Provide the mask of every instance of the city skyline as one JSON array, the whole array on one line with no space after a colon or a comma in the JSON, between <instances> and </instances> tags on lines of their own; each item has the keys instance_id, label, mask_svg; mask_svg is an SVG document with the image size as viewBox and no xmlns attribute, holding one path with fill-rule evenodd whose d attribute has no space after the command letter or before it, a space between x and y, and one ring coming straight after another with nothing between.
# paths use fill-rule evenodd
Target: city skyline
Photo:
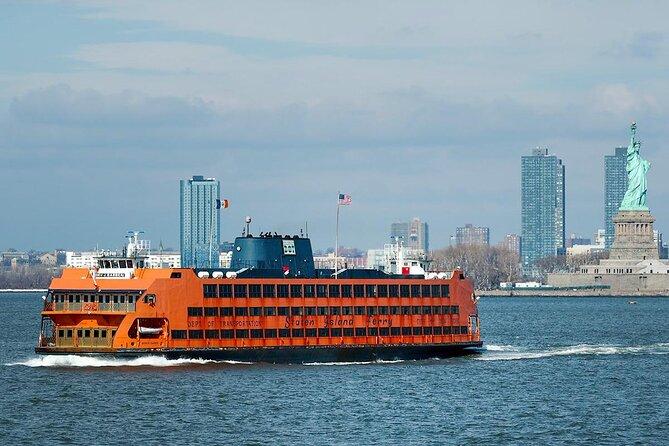
<instances>
[{"instance_id":1,"label":"city skyline","mask_svg":"<svg viewBox=\"0 0 669 446\"><path fill-rule=\"evenodd\" d=\"M455 228L469 221L490 227L492 244L508 233L520 233L517 159L534 146L549 146L568 166L567 231L587 235L602 226L603 156L627 141L627 125L635 119L644 138L644 152L651 162L649 204L663 232L669 213L660 200L669 190L661 174L669 165L664 143L668 138L669 96L664 64L669 44L663 19L669 5L639 2L634 9L635 21L629 21L630 7L619 4L523 4L521 17L506 5L425 4L421 6L396 4L385 7L339 5L326 13L324 5L305 5L297 15L284 10L258 11L250 5L210 5L208 14L194 13L185 4L153 9L142 1L127 9L114 3L44 3L35 9L30 2L5 2L3 12L0 108L0 181L5 191L0 219L0 246L25 249L112 247L129 228L140 228L170 246L179 246L174 180L198 173L224 180L231 207L222 220L223 239L240 234L245 215L251 215L258 230L295 233L307 222L316 247L334 245L333 191L345 190L357 198L341 217L341 244L366 248L384 244L388 223L416 214L430 223L432 248L447 246ZM240 29L248 16L255 16L254 23Z\"/></svg>"}]
</instances>

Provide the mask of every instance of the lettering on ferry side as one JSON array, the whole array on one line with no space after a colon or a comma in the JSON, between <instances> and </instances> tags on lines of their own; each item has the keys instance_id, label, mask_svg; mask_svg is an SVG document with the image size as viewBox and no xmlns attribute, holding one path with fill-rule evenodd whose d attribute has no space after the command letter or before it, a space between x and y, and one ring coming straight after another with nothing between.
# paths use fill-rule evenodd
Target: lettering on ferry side
<instances>
[{"instance_id":1,"label":"lettering on ferry side","mask_svg":"<svg viewBox=\"0 0 669 446\"><path fill-rule=\"evenodd\" d=\"M187 325L189 328L198 327L200 326L200 321L196 321L198 320L194 321L189 321L188 320Z\"/></svg>"},{"instance_id":2,"label":"lettering on ferry side","mask_svg":"<svg viewBox=\"0 0 669 446\"><path fill-rule=\"evenodd\" d=\"M369 323L374 326L391 326L391 319L386 317L382 318L377 318L373 317L372 319L371 317Z\"/></svg>"},{"instance_id":3,"label":"lettering on ferry side","mask_svg":"<svg viewBox=\"0 0 669 446\"><path fill-rule=\"evenodd\" d=\"M97 303L84 303L83 307L83 311L96 311L98 310L98 306Z\"/></svg>"},{"instance_id":4,"label":"lettering on ferry side","mask_svg":"<svg viewBox=\"0 0 669 446\"><path fill-rule=\"evenodd\" d=\"M306 319L286 317L285 319L285 323L284 327L287 328L292 327L290 326L297 327L303 326L306 327L315 326L315 321L312 319Z\"/></svg>"},{"instance_id":5,"label":"lettering on ferry side","mask_svg":"<svg viewBox=\"0 0 669 446\"><path fill-rule=\"evenodd\" d=\"M260 322L256 320L241 320L239 321L223 321L223 326L228 327L260 327Z\"/></svg>"},{"instance_id":6,"label":"lettering on ferry side","mask_svg":"<svg viewBox=\"0 0 669 446\"><path fill-rule=\"evenodd\" d=\"M328 318L325 322L325 327L340 326L353 326L353 319L341 319Z\"/></svg>"}]
</instances>

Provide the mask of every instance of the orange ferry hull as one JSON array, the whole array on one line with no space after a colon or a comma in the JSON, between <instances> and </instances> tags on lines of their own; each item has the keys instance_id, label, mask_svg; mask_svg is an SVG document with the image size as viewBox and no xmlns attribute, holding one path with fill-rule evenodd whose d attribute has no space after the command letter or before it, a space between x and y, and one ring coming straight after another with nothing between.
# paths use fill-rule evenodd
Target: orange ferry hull
<instances>
[{"instance_id":1,"label":"orange ferry hull","mask_svg":"<svg viewBox=\"0 0 669 446\"><path fill-rule=\"evenodd\" d=\"M70 349L36 348L37 353L52 354L75 354L126 357L132 357L156 355L163 356L169 359L179 359L190 358L210 360L250 362L277 363L338 362L358 362L406 360L438 359L478 353L482 345L481 341L452 344L403 345L320 347L287 347L243 348L175 349L164 350L146 349L125 349L112 352L99 351L84 351L80 349L75 352Z\"/></svg>"}]
</instances>

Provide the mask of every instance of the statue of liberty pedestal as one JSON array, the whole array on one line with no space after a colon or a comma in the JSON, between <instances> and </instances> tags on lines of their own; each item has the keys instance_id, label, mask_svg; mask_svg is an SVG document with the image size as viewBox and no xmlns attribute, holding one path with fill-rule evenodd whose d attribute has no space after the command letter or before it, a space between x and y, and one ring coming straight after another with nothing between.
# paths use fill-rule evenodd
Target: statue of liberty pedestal
<instances>
[{"instance_id":1,"label":"statue of liberty pedestal","mask_svg":"<svg viewBox=\"0 0 669 446\"><path fill-rule=\"evenodd\" d=\"M659 259L659 254L657 245L654 240L653 227L654 218L650 213L647 203L647 181L646 177L651 164L640 156L640 143L636 139L636 123L632 123L630 143L627 149L626 169L628 178L628 186L617 215L613 219L615 227L615 236L610 255L611 260L642 260Z\"/></svg>"},{"instance_id":2,"label":"statue of liberty pedestal","mask_svg":"<svg viewBox=\"0 0 669 446\"><path fill-rule=\"evenodd\" d=\"M631 134L630 143L627 149L627 156L626 167L628 179L628 187L620 206L619 210L649 210L646 203L647 197L647 183L646 176L651 164L641 157L639 151L641 143L635 140L636 130L636 123L631 123Z\"/></svg>"}]
</instances>

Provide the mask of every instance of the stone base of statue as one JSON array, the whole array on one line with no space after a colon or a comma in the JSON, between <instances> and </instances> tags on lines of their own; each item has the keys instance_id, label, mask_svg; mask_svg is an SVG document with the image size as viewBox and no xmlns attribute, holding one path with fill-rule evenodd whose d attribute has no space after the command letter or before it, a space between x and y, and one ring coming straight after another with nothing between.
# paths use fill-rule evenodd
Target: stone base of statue
<instances>
[{"instance_id":1,"label":"stone base of statue","mask_svg":"<svg viewBox=\"0 0 669 446\"><path fill-rule=\"evenodd\" d=\"M655 219L648 210L621 210L613 219L615 227L615 232L614 241L610 251L609 260L650 260L659 259L658 245L654 238L653 223Z\"/></svg>"}]
</instances>

